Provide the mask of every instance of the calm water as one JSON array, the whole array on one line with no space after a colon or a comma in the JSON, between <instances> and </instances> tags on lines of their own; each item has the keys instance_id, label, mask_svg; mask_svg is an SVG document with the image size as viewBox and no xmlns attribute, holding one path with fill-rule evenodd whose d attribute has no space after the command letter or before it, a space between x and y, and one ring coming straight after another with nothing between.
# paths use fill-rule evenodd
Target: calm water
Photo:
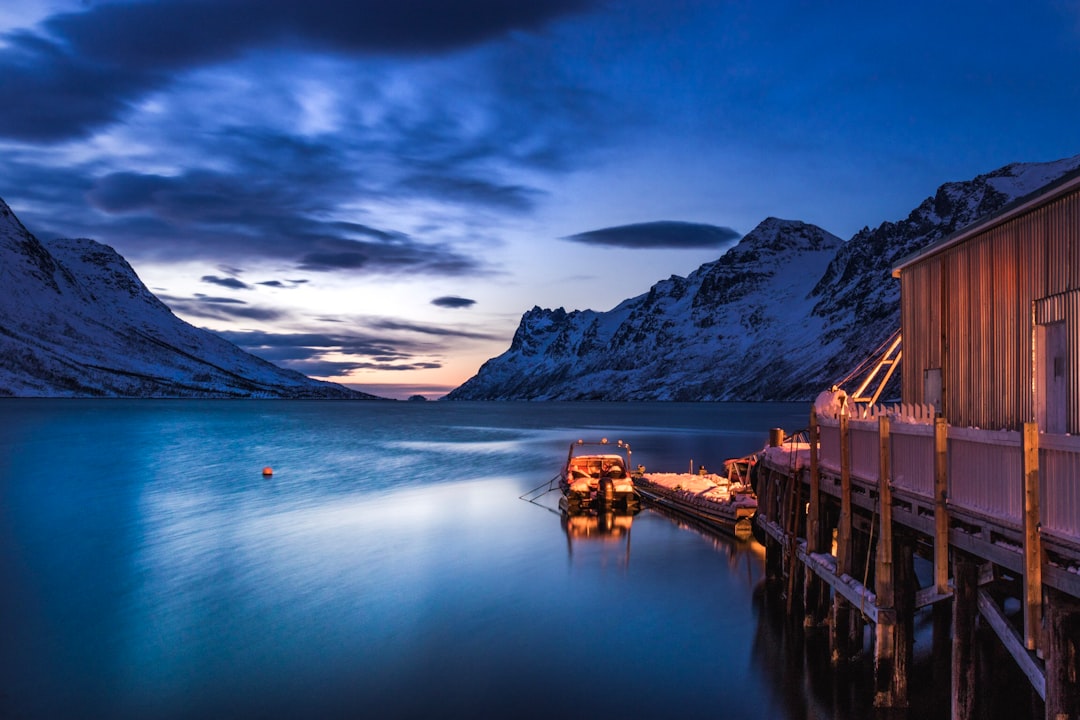
<instances>
[{"instance_id":1,"label":"calm water","mask_svg":"<svg viewBox=\"0 0 1080 720\"><path fill-rule=\"evenodd\" d=\"M646 508L623 536L573 537L557 514L518 497L553 476L572 439L620 438L632 443L635 460L651 469L681 471L692 462L709 466L762 447L771 426L799 429L806 423L806 405L668 404L367 403L246 401L0 401L0 717L321 717L860 718L857 684L828 685L803 666L761 605L762 556L759 546L718 540ZM276 470L271 480L260 475L267 464Z\"/></svg>"}]
</instances>

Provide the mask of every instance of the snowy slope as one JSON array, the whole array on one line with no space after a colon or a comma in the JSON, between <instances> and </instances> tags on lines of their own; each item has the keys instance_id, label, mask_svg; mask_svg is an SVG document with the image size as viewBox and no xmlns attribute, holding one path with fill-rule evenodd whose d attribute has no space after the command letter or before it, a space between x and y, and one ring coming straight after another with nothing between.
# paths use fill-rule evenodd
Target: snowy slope
<instances>
[{"instance_id":1,"label":"snowy slope","mask_svg":"<svg viewBox=\"0 0 1080 720\"><path fill-rule=\"evenodd\" d=\"M211 332L193 327L179 319L144 286L130 266L113 249L88 239L58 240L44 245L24 228L7 205L0 199L0 332L0 395L59 397L265 397L372 398L337 385L313 380L293 371L285 370L245 352Z\"/></svg>"},{"instance_id":2,"label":"snowy slope","mask_svg":"<svg viewBox=\"0 0 1080 720\"><path fill-rule=\"evenodd\" d=\"M890 274L898 260L964 227L1080 167L1080 156L1052 163L1013 164L969 181L944 184L903 220L863 229L846 243L819 228L799 222L767 219L715 262L704 265L684 279L676 276L657 283L647 294L627 300L609 312L548 310L535 307L524 315L509 350L484 364L475 376L451 393L447 399L807 400L841 379L877 348L899 325L899 284Z\"/></svg>"}]
</instances>

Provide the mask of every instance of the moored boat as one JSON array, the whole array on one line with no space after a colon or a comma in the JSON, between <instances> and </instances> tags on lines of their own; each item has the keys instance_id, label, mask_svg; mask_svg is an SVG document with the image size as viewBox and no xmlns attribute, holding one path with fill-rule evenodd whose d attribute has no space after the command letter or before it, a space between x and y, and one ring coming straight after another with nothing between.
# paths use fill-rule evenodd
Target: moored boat
<instances>
[{"instance_id":1,"label":"moored boat","mask_svg":"<svg viewBox=\"0 0 1080 720\"><path fill-rule=\"evenodd\" d=\"M612 446L605 437L599 443L587 443L581 439L570 445L566 463L561 471L559 485L564 497L560 500L560 508L572 513L585 509L600 509L613 508L625 510L636 510L639 506L639 498L630 470L631 451L629 445L620 440Z\"/></svg>"},{"instance_id":2,"label":"moored boat","mask_svg":"<svg viewBox=\"0 0 1080 720\"><path fill-rule=\"evenodd\" d=\"M695 473L645 473L638 478L637 489L641 496L649 502L720 528L740 539L749 539L752 529L752 519L757 510L757 499L750 484L749 470L753 462L753 456L726 461L724 475L703 472Z\"/></svg>"}]
</instances>

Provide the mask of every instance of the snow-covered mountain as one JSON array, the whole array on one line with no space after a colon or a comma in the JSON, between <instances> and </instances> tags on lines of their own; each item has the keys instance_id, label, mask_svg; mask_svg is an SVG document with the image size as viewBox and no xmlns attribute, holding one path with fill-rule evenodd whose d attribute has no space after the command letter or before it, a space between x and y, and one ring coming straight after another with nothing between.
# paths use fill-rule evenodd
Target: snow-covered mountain
<instances>
[{"instance_id":1,"label":"snow-covered mountain","mask_svg":"<svg viewBox=\"0 0 1080 720\"><path fill-rule=\"evenodd\" d=\"M685 278L675 276L654 285L646 294L626 300L608 312L551 310L536 307L525 313L507 352L486 362L475 376L447 395L448 399L611 400L808 400L843 377L878 348L899 326L899 285L890 272L898 260L1044 186L1080 166L1080 156L1051 163L1012 164L969 181L946 183L901 221L863 229L846 243L816 226L769 217L715 262L707 263Z\"/></svg>"},{"instance_id":2,"label":"snow-covered mountain","mask_svg":"<svg viewBox=\"0 0 1080 720\"><path fill-rule=\"evenodd\" d=\"M313 380L295 371L285 370L245 352L212 332L196 328L178 318L146 288L126 261L111 248L88 239L58 240L43 244L25 229L4 201L0 202L0 396L43 397L250 397L374 399L368 395L335 384Z\"/></svg>"}]
</instances>

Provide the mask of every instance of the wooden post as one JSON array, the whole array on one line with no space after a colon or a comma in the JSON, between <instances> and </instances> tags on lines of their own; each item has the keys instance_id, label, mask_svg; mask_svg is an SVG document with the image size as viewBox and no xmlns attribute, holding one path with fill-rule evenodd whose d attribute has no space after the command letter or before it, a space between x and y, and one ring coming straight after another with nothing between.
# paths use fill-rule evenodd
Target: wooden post
<instances>
[{"instance_id":1,"label":"wooden post","mask_svg":"<svg viewBox=\"0 0 1080 720\"><path fill-rule=\"evenodd\" d=\"M798 570L798 558L797 551L800 526L800 517L803 512L802 484L798 469L790 474L789 481L792 486L788 492L791 502L787 541L788 539L787 615L791 618L796 608L796 599L801 600L801 585ZM791 452L795 452L794 447Z\"/></svg>"},{"instance_id":2,"label":"wooden post","mask_svg":"<svg viewBox=\"0 0 1080 720\"><path fill-rule=\"evenodd\" d=\"M951 682L952 694L951 720L973 720L976 716L976 619L979 611L977 597L978 567L974 559L956 552L954 563L953 625L952 670Z\"/></svg>"},{"instance_id":3,"label":"wooden post","mask_svg":"<svg viewBox=\"0 0 1080 720\"><path fill-rule=\"evenodd\" d=\"M907 690L906 665L898 656L898 649L902 654L901 637L904 629L898 625L896 616L894 559L890 459L890 423L888 417L882 416L879 420L879 528L875 566L875 591L879 619L875 627L874 659L875 691L874 703L876 707L906 707L908 703ZM894 612L880 612L890 609Z\"/></svg>"},{"instance_id":4,"label":"wooden post","mask_svg":"<svg viewBox=\"0 0 1080 720\"><path fill-rule=\"evenodd\" d=\"M890 423L888 417L882 416L879 420L879 530L877 547L875 577L875 592L879 607L894 608L893 543L892 500L891 494Z\"/></svg>"},{"instance_id":5,"label":"wooden post","mask_svg":"<svg viewBox=\"0 0 1080 720\"><path fill-rule=\"evenodd\" d=\"M1049 719L1068 718L1080 718L1080 678L1078 678L1077 659L1080 655L1080 601L1056 590L1048 589L1046 606L1047 632L1045 647L1046 671L1046 694L1045 717Z\"/></svg>"},{"instance_id":6,"label":"wooden post","mask_svg":"<svg viewBox=\"0 0 1080 720\"><path fill-rule=\"evenodd\" d=\"M822 524L822 510L820 490L820 477L819 454L820 430L816 409L812 406L810 411L809 430L810 459L809 480L809 504L806 522L807 553L818 553L823 551ZM824 619L824 615L827 609L828 586L807 566L804 570L804 627L810 628L819 625Z\"/></svg>"},{"instance_id":7,"label":"wooden post","mask_svg":"<svg viewBox=\"0 0 1080 720\"><path fill-rule=\"evenodd\" d=\"M936 592L940 595L948 594L949 530L949 523L947 507L948 489L947 423L943 417L937 417L934 424L935 442L934 470L935 532L933 553L934 563L934 579Z\"/></svg>"},{"instance_id":8,"label":"wooden post","mask_svg":"<svg viewBox=\"0 0 1080 720\"><path fill-rule=\"evenodd\" d=\"M1025 422L1023 430L1024 546L1024 582L1025 586L1024 609L1024 629L1025 645L1028 650L1039 650L1041 645L1039 637L1042 623L1042 574L1043 556L1040 532L1040 509L1039 504L1040 484L1038 454L1039 448L1038 424Z\"/></svg>"},{"instance_id":9,"label":"wooden post","mask_svg":"<svg viewBox=\"0 0 1080 720\"><path fill-rule=\"evenodd\" d=\"M816 410L811 406L809 426L810 465L809 488L809 505L807 521L807 552L812 553L821 552L820 483L819 450L820 434Z\"/></svg>"},{"instance_id":10,"label":"wooden post","mask_svg":"<svg viewBox=\"0 0 1080 720\"><path fill-rule=\"evenodd\" d=\"M841 415L839 429L840 433L841 471L841 495L840 514L837 530L837 574L850 574L852 570L852 520L851 497L851 455L848 419L847 415Z\"/></svg>"},{"instance_id":11,"label":"wooden post","mask_svg":"<svg viewBox=\"0 0 1080 720\"><path fill-rule=\"evenodd\" d=\"M837 527L837 575L851 575L853 562L850 457L850 441L847 416L842 414L839 418L841 475L841 494L840 511ZM846 659L851 655L852 623L850 604L837 592L833 598L830 638L831 658L834 664Z\"/></svg>"},{"instance_id":12,"label":"wooden post","mask_svg":"<svg viewBox=\"0 0 1080 720\"><path fill-rule=\"evenodd\" d=\"M775 507L774 499L777 493L776 486L775 474L771 469L763 472L759 481L759 486L762 490L759 500L759 511L763 512L766 520L774 524L778 524L778 514ZM781 551L781 546L771 533L765 533L766 564L766 578L773 581L780 576L782 564Z\"/></svg>"}]
</instances>

